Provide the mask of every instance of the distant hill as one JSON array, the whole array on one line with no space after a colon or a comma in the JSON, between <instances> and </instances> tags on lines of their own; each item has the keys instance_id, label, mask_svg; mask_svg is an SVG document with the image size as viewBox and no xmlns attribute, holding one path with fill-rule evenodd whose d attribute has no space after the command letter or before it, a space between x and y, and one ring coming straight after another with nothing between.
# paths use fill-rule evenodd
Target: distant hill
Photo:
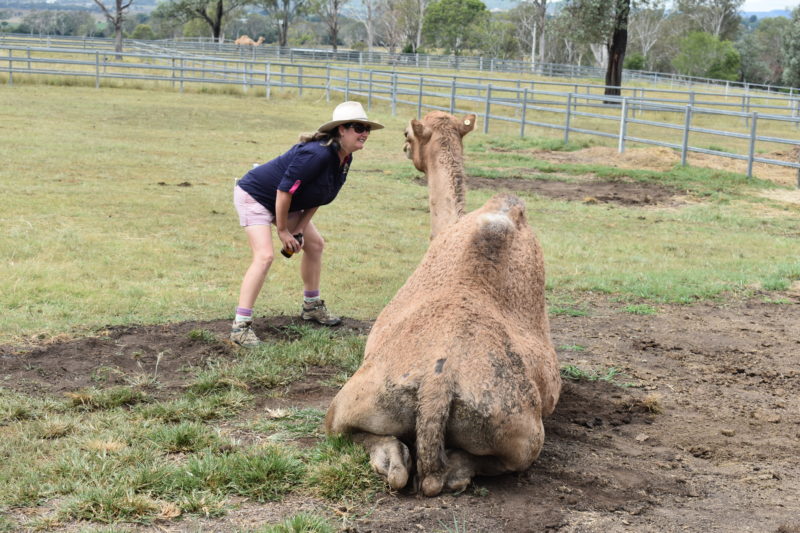
<instances>
[{"instance_id":1,"label":"distant hill","mask_svg":"<svg viewBox=\"0 0 800 533\"><path fill-rule=\"evenodd\" d=\"M766 12L742 12L742 17L746 19L750 18L752 16L756 16L758 19L782 17L791 18L791 11L787 10L773 10Z\"/></svg>"}]
</instances>

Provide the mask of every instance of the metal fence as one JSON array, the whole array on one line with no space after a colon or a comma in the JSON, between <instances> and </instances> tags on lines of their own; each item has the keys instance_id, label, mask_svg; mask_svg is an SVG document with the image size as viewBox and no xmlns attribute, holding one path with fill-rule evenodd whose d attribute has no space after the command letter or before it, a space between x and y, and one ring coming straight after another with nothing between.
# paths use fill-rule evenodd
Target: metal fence
<instances>
[{"instance_id":1,"label":"metal fence","mask_svg":"<svg viewBox=\"0 0 800 533\"><path fill-rule=\"evenodd\" d=\"M747 174L752 177L754 162L798 169L798 184L800 188L800 162L773 159L759 156L777 146L800 147L800 98L786 94L724 94L656 88L623 88L621 97L605 96L602 85L523 79L519 76L468 76L405 72L292 61L266 61L223 57L144 53L117 53L110 49L17 47L0 44L0 74L5 73L9 86L22 76L48 76L84 78L96 87L118 80L134 80L182 91L188 86L225 85L270 98L274 90L291 91L300 96L309 91L322 92L329 101L332 93L342 94L345 99L362 98L370 108L376 100L390 106L394 116L401 105L415 110L418 117L426 110L437 109L455 113L475 113L482 117L484 133L496 128L501 131L517 128L521 137L534 129L559 131L565 143L575 134L613 138L622 152L628 143L662 146L680 151L683 164L691 151L747 161Z\"/></svg>"},{"instance_id":2,"label":"metal fence","mask_svg":"<svg viewBox=\"0 0 800 533\"><path fill-rule=\"evenodd\" d=\"M357 64L363 67L379 66L397 68L430 69L442 69L522 74L543 77L552 77L572 79L605 79L605 68L593 66L547 63L473 56L392 53L379 51L360 51L344 49L333 50L329 47L321 46L313 48L280 47L272 45L236 45L232 42L217 42L212 39L199 37L161 40L124 40L125 48L129 51L171 55L224 57L230 59L295 62L322 62L342 64ZM800 89L792 87L722 80L668 73L623 69L623 83L636 83L656 85L682 89L695 89L727 94L737 91L749 94L767 93L784 93L792 97L800 97ZM103 38L43 35L36 37L18 34L0 34L0 44L11 46L41 46L47 48L75 48L87 50L114 50L114 39Z\"/></svg>"}]
</instances>

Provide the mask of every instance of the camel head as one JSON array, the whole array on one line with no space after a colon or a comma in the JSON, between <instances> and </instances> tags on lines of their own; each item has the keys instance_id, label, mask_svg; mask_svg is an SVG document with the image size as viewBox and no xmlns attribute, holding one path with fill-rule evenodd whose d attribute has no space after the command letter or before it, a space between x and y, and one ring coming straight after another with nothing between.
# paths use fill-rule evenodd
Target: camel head
<instances>
[{"instance_id":1,"label":"camel head","mask_svg":"<svg viewBox=\"0 0 800 533\"><path fill-rule=\"evenodd\" d=\"M262 35L254 44L255 46L259 46L260 45L264 42L265 39Z\"/></svg>"},{"instance_id":2,"label":"camel head","mask_svg":"<svg viewBox=\"0 0 800 533\"><path fill-rule=\"evenodd\" d=\"M475 128L476 115L472 114L459 118L441 111L432 111L420 120L412 119L404 132L405 137L404 152L418 170L424 173L444 150L456 157L458 163L463 163L463 151L462 138Z\"/></svg>"}]
</instances>

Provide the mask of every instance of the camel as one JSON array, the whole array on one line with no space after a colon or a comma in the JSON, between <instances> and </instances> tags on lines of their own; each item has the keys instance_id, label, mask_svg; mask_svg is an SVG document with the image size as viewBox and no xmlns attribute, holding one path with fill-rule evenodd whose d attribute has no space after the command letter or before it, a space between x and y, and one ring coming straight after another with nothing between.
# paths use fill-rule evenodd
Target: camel
<instances>
[{"instance_id":1,"label":"camel","mask_svg":"<svg viewBox=\"0 0 800 533\"><path fill-rule=\"evenodd\" d=\"M234 45L241 45L260 46L265 40L263 36L259 37L257 41L255 41L247 35L242 35L234 41Z\"/></svg>"},{"instance_id":2,"label":"camel","mask_svg":"<svg viewBox=\"0 0 800 533\"><path fill-rule=\"evenodd\" d=\"M463 216L463 169L461 137L474 127L474 114L460 120L436 111L420 121L412 120L406 131L406 153L428 177L430 195L462 195L462 202L454 198L431 198L434 234L428 249L420 264L375 321L367 340L362 365L335 396L326 414L325 427L327 434L347 434L367 449L372 467L385 478L392 489L400 490L412 480L426 497L465 489L475 475L495 475L527 469L538 456L544 443L543 417L552 413L559 398L561 382L555 350L551 339L544 292L544 266L541 248L526 219L524 203L514 195L496 195L478 209Z\"/></svg>"},{"instance_id":3,"label":"camel","mask_svg":"<svg viewBox=\"0 0 800 533\"><path fill-rule=\"evenodd\" d=\"M426 175L429 189L429 205L431 221L431 239L444 228L464 215L465 203L465 177L463 167L463 137L474 129L476 116L472 114L466 116L461 120L443 111L433 111L426 115L423 122L412 119L405 131L406 140L404 150L408 158L412 160L415 167Z\"/></svg>"}]
</instances>

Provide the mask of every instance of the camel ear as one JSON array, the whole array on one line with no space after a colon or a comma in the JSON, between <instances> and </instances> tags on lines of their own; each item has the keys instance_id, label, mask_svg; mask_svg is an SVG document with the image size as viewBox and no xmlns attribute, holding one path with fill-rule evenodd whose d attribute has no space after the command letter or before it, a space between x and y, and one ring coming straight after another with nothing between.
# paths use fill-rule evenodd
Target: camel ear
<instances>
[{"instance_id":1,"label":"camel ear","mask_svg":"<svg viewBox=\"0 0 800 533\"><path fill-rule=\"evenodd\" d=\"M431 135L431 131L425 127L423 123L413 118L410 123L415 138L421 141L427 141Z\"/></svg>"},{"instance_id":2,"label":"camel ear","mask_svg":"<svg viewBox=\"0 0 800 533\"><path fill-rule=\"evenodd\" d=\"M464 116L459 126L459 130L462 137L474 129L475 126L476 116L475 114L470 114L465 116Z\"/></svg>"}]
</instances>

